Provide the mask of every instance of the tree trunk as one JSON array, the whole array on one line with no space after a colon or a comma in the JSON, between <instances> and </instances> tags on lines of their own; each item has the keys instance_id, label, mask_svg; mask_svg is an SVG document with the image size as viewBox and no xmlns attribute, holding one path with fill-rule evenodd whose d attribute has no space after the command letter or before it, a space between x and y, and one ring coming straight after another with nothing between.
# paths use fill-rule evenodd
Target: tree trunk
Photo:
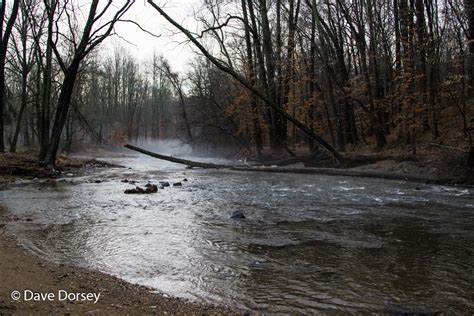
<instances>
[{"instance_id":1,"label":"tree trunk","mask_svg":"<svg viewBox=\"0 0 474 316\"><path fill-rule=\"evenodd\" d=\"M247 10L246 0L241 0L242 11L245 24L245 35L246 49L248 69L250 80L252 85L256 87L256 76L254 67L254 63L252 51L252 45L250 36L248 15ZM259 114L256 96L252 95L252 99L250 103L253 118L252 119L252 123L253 137L255 144L255 148L258 158L260 158L263 147L262 133L261 126L259 120Z\"/></svg>"},{"instance_id":2,"label":"tree trunk","mask_svg":"<svg viewBox=\"0 0 474 316\"><path fill-rule=\"evenodd\" d=\"M5 152L4 131L4 122L5 100L5 68L6 56L8 44L13 27L18 14L19 8L20 0L14 0L12 10L4 32L4 24L6 16L6 1L2 1L0 5L0 152Z\"/></svg>"},{"instance_id":3,"label":"tree trunk","mask_svg":"<svg viewBox=\"0 0 474 316\"><path fill-rule=\"evenodd\" d=\"M40 147L39 160L44 162L49 148L50 126L50 118L51 96L52 91L51 87L52 71L52 54L53 18L57 3L56 0L52 0L50 4L50 9L48 13L48 20L49 20L47 32L46 54L45 56L46 62L43 75L43 86L41 104L41 116L39 119L39 132Z\"/></svg>"},{"instance_id":4,"label":"tree trunk","mask_svg":"<svg viewBox=\"0 0 474 316\"><path fill-rule=\"evenodd\" d=\"M54 123L51 134L49 150L48 151L45 159L43 164L51 165L55 165L56 158L58 151L62 133L67 117L73 92L79 68L79 61L73 61L72 63L65 73L65 77L62 83L62 87L58 102Z\"/></svg>"},{"instance_id":5,"label":"tree trunk","mask_svg":"<svg viewBox=\"0 0 474 316\"><path fill-rule=\"evenodd\" d=\"M23 115L26 108L27 102L27 88L28 70L23 68L22 75L21 100L21 103L19 112L13 137L10 148L10 153L15 153L22 122L23 118Z\"/></svg>"},{"instance_id":6,"label":"tree trunk","mask_svg":"<svg viewBox=\"0 0 474 316\"><path fill-rule=\"evenodd\" d=\"M471 93L470 94L472 97L474 89L474 5L473 0L464 0L465 11L468 19L468 36L467 40L469 51L469 60L468 64L469 70L469 84Z\"/></svg>"}]
</instances>

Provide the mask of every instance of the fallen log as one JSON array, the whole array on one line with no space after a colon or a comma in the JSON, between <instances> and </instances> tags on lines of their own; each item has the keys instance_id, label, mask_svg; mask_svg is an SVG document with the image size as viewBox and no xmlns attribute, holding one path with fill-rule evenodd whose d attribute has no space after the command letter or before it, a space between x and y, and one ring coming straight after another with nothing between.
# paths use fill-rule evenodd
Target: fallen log
<instances>
[{"instance_id":1,"label":"fallen log","mask_svg":"<svg viewBox=\"0 0 474 316\"><path fill-rule=\"evenodd\" d=\"M156 158L172 162L186 165L191 167L195 167L211 169L229 169L235 167L232 165L227 165L208 163L193 161L160 154L148 151L141 148L126 144L124 147ZM265 162L261 162L256 165L271 166L275 165L278 166L285 166L302 162L313 160L317 157L318 153L313 153L311 154L297 157L293 157L285 159L275 160ZM251 165L247 165L248 167L252 167Z\"/></svg>"},{"instance_id":2,"label":"fallen log","mask_svg":"<svg viewBox=\"0 0 474 316\"><path fill-rule=\"evenodd\" d=\"M156 158L172 162L186 165L190 167L197 167L207 169L221 169L230 168L233 166L227 165L216 164L210 163L199 162L168 156L163 155L152 152L127 144L124 147Z\"/></svg>"},{"instance_id":3,"label":"fallen log","mask_svg":"<svg viewBox=\"0 0 474 316\"><path fill-rule=\"evenodd\" d=\"M222 169L228 169L238 171L264 172L283 173L316 174L343 176L387 179L420 182L438 182L436 178L426 175L404 174L392 172L371 171L330 168L290 168L255 166L236 166L197 162L184 159L167 156L155 153L127 144L125 147L132 150L157 158L194 167Z\"/></svg>"},{"instance_id":4,"label":"fallen log","mask_svg":"<svg viewBox=\"0 0 474 316\"><path fill-rule=\"evenodd\" d=\"M356 170L346 169L328 168L317 168L313 167L305 168L289 168L255 167L255 168L235 166L230 169L238 171L242 171L282 173L313 174L317 174L337 176L364 177L362 178L376 178L407 181L418 182L437 182L436 178L426 175L405 174L392 172Z\"/></svg>"}]
</instances>

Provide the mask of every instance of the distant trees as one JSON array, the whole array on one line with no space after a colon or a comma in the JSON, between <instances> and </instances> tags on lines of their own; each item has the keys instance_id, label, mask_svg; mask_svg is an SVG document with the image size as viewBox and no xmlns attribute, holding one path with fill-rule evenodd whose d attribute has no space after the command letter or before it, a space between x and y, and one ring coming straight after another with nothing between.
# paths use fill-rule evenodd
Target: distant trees
<instances>
[{"instance_id":1,"label":"distant trees","mask_svg":"<svg viewBox=\"0 0 474 316\"><path fill-rule=\"evenodd\" d=\"M6 47L5 60L5 95L2 99L6 124L5 138L14 152L19 144L34 144L40 148L40 159L52 165L58 151L71 148L75 142L120 143L127 139L137 141L152 139L177 138L197 149L228 146L260 156L267 148L278 154L291 154L294 148L307 147L314 151L318 145L324 147L339 161L344 162L343 151L396 148L416 153L430 141L471 144L474 65L474 21L471 1L450 0L436 1L410 0L238 0L205 0L196 18L202 27L199 35L186 30L153 1L147 1L194 44L199 53L186 73L177 73L158 52L146 59L134 57L117 45L110 53L95 49L105 38L113 33L113 25L119 21L133 1L126 1L114 6L111 2L90 2L80 18L76 1L38 0L12 1L10 12L18 5L18 17L11 29L11 40L6 42L8 7L2 2L2 47Z\"/></svg>"}]
</instances>

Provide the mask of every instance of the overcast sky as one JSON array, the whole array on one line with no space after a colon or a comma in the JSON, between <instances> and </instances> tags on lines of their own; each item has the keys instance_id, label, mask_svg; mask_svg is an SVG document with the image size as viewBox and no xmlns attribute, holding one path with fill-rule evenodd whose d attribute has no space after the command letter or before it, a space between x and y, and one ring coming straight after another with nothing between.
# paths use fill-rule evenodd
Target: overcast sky
<instances>
[{"instance_id":1,"label":"overcast sky","mask_svg":"<svg viewBox=\"0 0 474 316\"><path fill-rule=\"evenodd\" d=\"M158 39L141 31L138 27L130 23L122 22L116 25L116 31L123 40L116 36L104 43L105 49L112 49L115 42L117 41L129 51L143 61L149 60L153 54L154 50L168 59L173 69L179 71L185 71L187 68L187 64L192 56L192 45L179 43L184 41L184 36L177 34L177 30L164 19L156 10L143 0L137 0L127 13L126 17L139 23L144 28L152 33L162 35ZM191 30L195 31L197 26L196 21L192 18L194 10L199 8L201 0L156 0L155 2L165 9L170 16Z\"/></svg>"}]
</instances>

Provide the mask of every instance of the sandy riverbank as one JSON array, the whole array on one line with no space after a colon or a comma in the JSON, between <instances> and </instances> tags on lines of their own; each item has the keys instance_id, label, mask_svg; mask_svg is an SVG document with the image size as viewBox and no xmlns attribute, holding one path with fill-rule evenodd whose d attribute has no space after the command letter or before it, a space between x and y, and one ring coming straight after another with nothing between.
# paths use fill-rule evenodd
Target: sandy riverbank
<instances>
[{"instance_id":1,"label":"sandy riverbank","mask_svg":"<svg viewBox=\"0 0 474 316\"><path fill-rule=\"evenodd\" d=\"M138 285L130 284L115 277L95 271L45 261L25 251L11 236L7 236L4 231L0 229L0 315L27 315L66 314L76 315L80 314L95 315L148 315L152 314L165 315L230 315L238 314L227 309L189 302L175 298L167 298L160 294L152 293L150 289ZM90 301L59 301L59 293L60 289L72 293L101 293L97 303ZM25 290L44 293L53 293L56 297L51 301L42 302L32 301L24 301L23 296ZM22 298L16 301L11 298L11 293L16 290L20 291Z\"/></svg>"}]
</instances>

